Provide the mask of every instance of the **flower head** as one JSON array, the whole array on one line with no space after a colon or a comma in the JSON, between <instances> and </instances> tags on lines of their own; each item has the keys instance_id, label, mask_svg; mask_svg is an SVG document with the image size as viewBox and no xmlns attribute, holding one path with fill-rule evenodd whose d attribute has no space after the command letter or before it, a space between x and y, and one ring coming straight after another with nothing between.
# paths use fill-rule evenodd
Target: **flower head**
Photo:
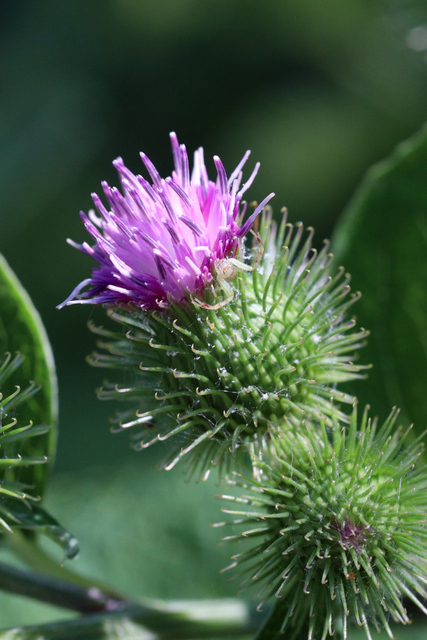
<instances>
[{"instance_id":1,"label":"flower head","mask_svg":"<svg viewBox=\"0 0 427 640\"><path fill-rule=\"evenodd\" d=\"M60 306L76 303L105 304L109 306L129 305L134 308L147 309L166 308L170 303L183 301L188 294L203 294L204 288L213 280L216 261L237 256L242 238L251 227L257 215L274 194L267 196L242 225L241 221L247 208L241 197L252 183L258 171L259 163L255 167L248 181L242 185L242 168L249 156L248 151L229 178L220 159L215 155L214 161L217 172L216 182L209 180L201 147L195 152L193 172L190 179L189 163L185 145L179 145L176 134L170 133L175 169L170 177L163 179L146 155L141 152L141 158L151 178L151 183L127 169L120 157L113 162L120 176L122 192L104 182L102 185L109 209L105 207L97 194L91 194L99 216L92 211L81 214L85 227L95 240L95 246L67 241L73 246L95 259L100 264L93 269L92 276L80 283Z\"/></svg>"},{"instance_id":2,"label":"flower head","mask_svg":"<svg viewBox=\"0 0 427 640\"><path fill-rule=\"evenodd\" d=\"M394 427L397 413L394 409L386 422L378 429L375 420L371 422L366 410L360 422L355 411L347 428L336 419L329 428L322 424L284 433L273 439L274 457L269 461L254 460L255 477L237 477L236 484L247 490L243 497L223 496L226 500L235 502L236 506L225 511L236 516L235 525L244 526L243 532L226 539L252 540L253 544L237 555L229 568L239 566L246 577L244 584L260 584L263 600L275 595L277 599L272 615L258 639L274 640L286 632L286 638L302 638L304 626L308 638L323 640L337 629L340 637L347 638L347 618L363 626L370 640L370 624L378 630L384 628L393 639L388 619L405 624L410 618L401 600L408 598L425 613L427 550L427 471L417 460L424 448L420 438L407 446L406 441L408 433Z\"/></svg>"},{"instance_id":3,"label":"flower head","mask_svg":"<svg viewBox=\"0 0 427 640\"><path fill-rule=\"evenodd\" d=\"M311 233L304 239L302 225L288 225L285 215L279 227L272 221L272 213L269 209L261 215L258 235L254 239L254 258L258 251L258 239L265 248L256 268L241 271L233 282L234 296L225 306L206 295L207 304L191 301L185 305L172 305L172 312L153 311L144 313L109 309L108 316L120 325L120 331L93 328L102 338L99 349L88 361L95 366L126 369L126 383L107 382L99 393L100 398L124 401L129 406L113 419L117 430L132 430L137 449L169 438L168 457L164 465L169 469L185 455L192 469L202 472L217 465L222 473L245 462L247 445L266 450L271 435L279 431L298 427L303 419L311 415L329 422L333 413L345 421L347 416L330 402L333 397L337 403L353 403L354 397L336 388L339 383L362 377L365 366L354 363L357 350L363 346L367 333L362 329L354 330L355 322L347 313L358 296L351 296L347 279L340 270L333 278L329 276L331 257L326 243L319 254L311 248Z\"/></svg>"}]
</instances>

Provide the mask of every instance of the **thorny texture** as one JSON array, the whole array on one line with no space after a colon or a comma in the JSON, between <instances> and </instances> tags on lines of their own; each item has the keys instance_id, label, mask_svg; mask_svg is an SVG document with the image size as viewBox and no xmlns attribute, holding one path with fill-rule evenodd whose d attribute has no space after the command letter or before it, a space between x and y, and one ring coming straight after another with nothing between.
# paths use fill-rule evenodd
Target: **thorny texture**
<instances>
[{"instance_id":1,"label":"thorny texture","mask_svg":"<svg viewBox=\"0 0 427 640\"><path fill-rule=\"evenodd\" d=\"M151 183L140 175L134 175L118 157L113 163L121 180L122 192L103 181L102 186L109 209L105 207L97 194L91 194L99 216L90 210L89 216L81 212L82 219L87 230L95 240L95 246L68 241L71 245L93 258L100 265L93 269L91 277L82 281L59 307L74 303L101 304L112 306L128 305L133 308L147 310L167 308L173 303L185 301L188 295L195 294L203 297L204 291L212 282L215 266L220 260L237 257L243 236L249 231L258 214L274 194L270 194L242 224L247 205L242 202L242 196L252 183L259 168L259 162L244 186L241 171L249 156L248 151L228 179L220 159L215 155L214 161L217 172L216 182L209 180L204 162L203 149L196 150L191 178L186 147L178 143L176 135L171 133L171 140L175 169L171 177L161 178L151 161L141 152L141 158L151 178Z\"/></svg>"},{"instance_id":2,"label":"thorny texture","mask_svg":"<svg viewBox=\"0 0 427 640\"><path fill-rule=\"evenodd\" d=\"M40 388L34 383L30 383L27 388L22 389L18 386L11 386L8 380L23 362L23 356L18 353L13 356L8 352L0 362L0 527L0 532L10 532L14 528L26 527L27 516L35 501L39 500L38 496L31 495L31 487L23 486L17 479L19 475L19 470L32 465L44 464L48 460L46 456L21 456L20 452L23 441L47 432L51 428L45 425L19 424L19 406L28 401Z\"/></svg>"},{"instance_id":3,"label":"thorny texture","mask_svg":"<svg viewBox=\"0 0 427 640\"><path fill-rule=\"evenodd\" d=\"M347 619L364 627L367 637L371 638L370 628L385 629L392 639L389 620L405 624L410 621L401 599L408 598L427 614L423 601L427 596L427 471L417 461L423 450L420 438L406 447L407 432L395 428L396 413L395 409L381 428L369 419L366 409L359 426L355 409L348 427L334 419L332 427L311 424L304 430L282 433L280 438L274 438L272 462L254 460L255 477L236 476L234 484L247 490L244 496L228 495L222 497L236 505L223 511L234 516L233 526L244 532L229 536L225 540L249 540L253 543L233 557L232 569L237 568L244 577L242 588L255 584L261 587L258 595L264 601L275 595L276 599L272 614L257 640L277 640L285 633L288 640L300 638L306 633L310 640L323 640L333 632L339 638L347 638Z\"/></svg>"},{"instance_id":4,"label":"thorny texture","mask_svg":"<svg viewBox=\"0 0 427 640\"><path fill-rule=\"evenodd\" d=\"M278 230L271 218L271 211L265 211L262 218L260 234L265 250L257 269L242 272L233 282L234 298L226 304L215 304L224 295L213 293L207 304L174 305L170 312L155 312L144 315L113 310L109 316L123 326L124 332L92 328L104 338L98 344L100 351L89 358L92 365L124 369L129 384L107 384L100 391L100 398L131 401L134 407L119 413L114 422L116 430L133 428L136 446L142 448L161 440L172 438L165 467L170 468L187 453L191 468L203 473L213 465L220 465L220 474L238 466L251 446L263 451L274 431L297 427L305 417L315 417L329 421L335 411L345 420L338 407L331 407L331 398L344 403L352 402L353 398L336 389L337 383L361 377L362 366L354 364L355 353L364 343L366 331L354 329L355 321L347 316L348 309L358 297L349 295L348 279L341 270L332 278L329 274L330 258L327 243L318 255L311 247L311 231L303 242L303 227L286 224L285 216Z\"/></svg>"}]
</instances>

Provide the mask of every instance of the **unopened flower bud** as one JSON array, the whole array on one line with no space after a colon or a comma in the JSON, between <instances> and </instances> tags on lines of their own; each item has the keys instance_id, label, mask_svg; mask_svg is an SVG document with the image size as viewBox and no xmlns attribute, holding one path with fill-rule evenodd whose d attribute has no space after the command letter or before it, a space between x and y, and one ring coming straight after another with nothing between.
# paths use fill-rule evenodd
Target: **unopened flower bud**
<instances>
[{"instance_id":1,"label":"unopened flower bud","mask_svg":"<svg viewBox=\"0 0 427 640\"><path fill-rule=\"evenodd\" d=\"M407 445L407 432L395 428L396 410L379 429L375 420L371 422L366 410L360 423L354 410L349 427L334 419L329 427L324 422L307 424L298 430L284 431L272 440L272 459L254 460L255 477L235 476L235 483L246 490L243 496L221 496L233 504L225 511L235 516L234 524L242 532L227 536L228 540L252 540L252 545L234 556L231 568L237 568L244 577L243 586L259 584L262 601L275 597L274 610L258 640L276 640L284 633L289 640L301 637L302 629L306 630L309 639L323 640L335 631L347 639L347 620L353 621L364 628L369 639L370 628L383 629L393 638L389 622L409 623L409 616L402 601L407 598L427 614L423 601L427 596L427 470L416 462L424 449L419 439Z\"/></svg>"}]
</instances>

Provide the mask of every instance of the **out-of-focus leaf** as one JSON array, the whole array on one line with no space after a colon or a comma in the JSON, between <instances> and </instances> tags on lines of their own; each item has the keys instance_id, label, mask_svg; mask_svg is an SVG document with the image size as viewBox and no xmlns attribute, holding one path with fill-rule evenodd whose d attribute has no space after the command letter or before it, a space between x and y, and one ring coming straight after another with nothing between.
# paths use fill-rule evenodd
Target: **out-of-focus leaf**
<instances>
[{"instance_id":1,"label":"out-of-focus leaf","mask_svg":"<svg viewBox=\"0 0 427 640\"><path fill-rule=\"evenodd\" d=\"M223 575L219 572L230 563L230 557L237 548L231 543L220 545L221 538L230 534L230 529L211 527L214 522L223 521L227 518L221 511L222 504L214 495L222 492L212 476L204 483L187 482L180 469L165 472L155 471L152 456L145 456L143 452L131 455L126 465L110 468L99 468L91 471L55 476L55 482L49 485L46 501L47 508L66 525L72 523L73 531L79 540L85 541L79 558L73 562L73 571L113 585L118 589L133 596L165 599L233 597L238 590L238 581L227 573Z\"/></svg>"},{"instance_id":2,"label":"out-of-focus leaf","mask_svg":"<svg viewBox=\"0 0 427 640\"><path fill-rule=\"evenodd\" d=\"M62 547L67 557L71 559L77 556L79 552L79 548L77 540L54 518L38 504L30 500L18 500L12 496L8 498L2 498L1 507L2 514L6 512L12 522L21 529L35 532L43 534Z\"/></svg>"},{"instance_id":3,"label":"out-of-focus leaf","mask_svg":"<svg viewBox=\"0 0 427 640\"><path fill-rule=\"evenodd\" d=\"M60 623L47 624L42 626L18 627L0 632L0 640L116 640L162 640L163 636L158 635L140 625L135 623L123 613L118 620L109 618L104 619L100 616L92 616Z\"/></svg>"},{"instance_id":4,"label":"out-of-focus leaf","mask_svg":"<svg viewBox=\"0 0 427 640\"><path fill-rule=\"evenodd\" d=\"M353 289L362 291L362 298L355 309L360 324L372 332L362 358L374 364L368 380L352 388L363 404L367 402L383 417L394 404L403 410L403 421L414 421L417 434L426 429L427 407L427 127L418 134L400 145L391 157L371 169L344 214L333 237L333 250L338 259L352 275Z\"/></svg>"},{"instance_id":5,"label":"out-of-focus leaf","mask_svg":"<svg viewBox=\"0 0 427 640\"><path fill-rule=\"evenodd\" d=\"M41 426L38 431L33 430L32 437L21 440L13 445L9 442L9 447L14 446L15 454L27 458L42 458L46 456L52 461L56 446L57 398L57 384L53 357L48 339L42 322L28 295L3 257L0 255L0 354L19 352L23 356L21 365L7 377L6 388L0 389L4 397L13 393L16 385L22 387L32 381L41 387L37 394L29 393L16 411L20 426L32 424ZM8 479L16 481L31 488L32 496L41 495L47 479L48 465L17 466L15 471L8 471ZM9 449L6 457L12 457Z\"/></svg>"},{"instance_id":6,"label":"out-of-focus leaf","mask_svg":"<svg viewBox=\"0 0 427 640\"><path fill-rule=\"evenodd\" d=\"M132 598L183 599L235 597L238 590L239 580L220 570L230 564L230 557L242 547L229 542L220 545L221 537L232 534L229 527L220 528L210 527L211 523L223 521L227 518L220 510L222 504L213 496L225 489L215 484L215 477L200 483L186 482L181 469L164 472L154 471L153 455L130 453L126 464L122 466L96 468L90 471L54 476L48 487L45 504L48 509L83 542L79 558L64 566L81 575L113 586L121 592L130 594ZM36 612L33 602L31 612L24 610L19 598L5 593L0 596L0 627L47 622L59 617L46 605L38 603ZM35 571L41 571L42 567L33 567ZM44 538L39 541L45 546Z\"/></svg>"}]
</instances>

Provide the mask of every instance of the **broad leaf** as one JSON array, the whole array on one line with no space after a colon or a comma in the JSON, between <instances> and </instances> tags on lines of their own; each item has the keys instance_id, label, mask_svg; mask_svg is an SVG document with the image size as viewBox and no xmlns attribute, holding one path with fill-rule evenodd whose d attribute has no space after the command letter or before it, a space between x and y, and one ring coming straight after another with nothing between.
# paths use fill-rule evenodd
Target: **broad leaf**
<instances>
[{"instance_id":1,"label":"broad leaf","mask_svg":"<svg viewBox=\"0 0 427 640\"><path fill-rule=\"evenodd\" d=\"M411 139L401 144L391 157L371 169L344 214L333 237L333 250L338 260L351 273L353 289L362 291L362 297L355 310L360 324L371 330L368 346L362 353L362 360L374 364L368 380L353 386L352 390L363 404L368 402L382 419L395 404L403 410L402 422L415 422L416 433L422 433L426 427L427 407L427 128Z\"/></svg>"},{"instance_id":2,"label":"broad leaf","mask_svg":"<svg viewBox=\"0 0 427 640\"><path fill-rule=\"evenodd\" d=\"M46 536L62 547L67 558L71 559L77 556L79 552L79 546L76 538L60 525L58 521L54 518L44 509L38 504L28 499L24 500L18 500L13 496L8 498L2 497L1 504L1 511L2 517L6 512L9 522L12 522L12 528L18 528L25 531L30 531L42 534Z\"/></svg>"},{"instance_id":3,"label":"broad leaf","mask_svg":"<svg viewBox=\"0 0 427 640\"><path fill-rule=\"evenodd\" d=\"M19 352L23 357L19 369L15 368L7 380L7 388L0 389L4 396L13 392L16 384L23 388L32 381L41 388L36 394L29 393L19 407L18 413L19 425L24 426L32 423L39 426L39 431L33 431L32 436L19 441L19 446L15 446L16 454L25 458L35 458L40 459L47 456L52 463L56 445L57 401L57 385L53 357L48 339L40 317L29 297L3 257L0 255L0 365L6 352L13 354ZM21 466L8 474L8 479L17 480L31 489L31 494L40 496L43 492L49 468L45 463L27 466Z\"/></svg>"}]
</instances>

